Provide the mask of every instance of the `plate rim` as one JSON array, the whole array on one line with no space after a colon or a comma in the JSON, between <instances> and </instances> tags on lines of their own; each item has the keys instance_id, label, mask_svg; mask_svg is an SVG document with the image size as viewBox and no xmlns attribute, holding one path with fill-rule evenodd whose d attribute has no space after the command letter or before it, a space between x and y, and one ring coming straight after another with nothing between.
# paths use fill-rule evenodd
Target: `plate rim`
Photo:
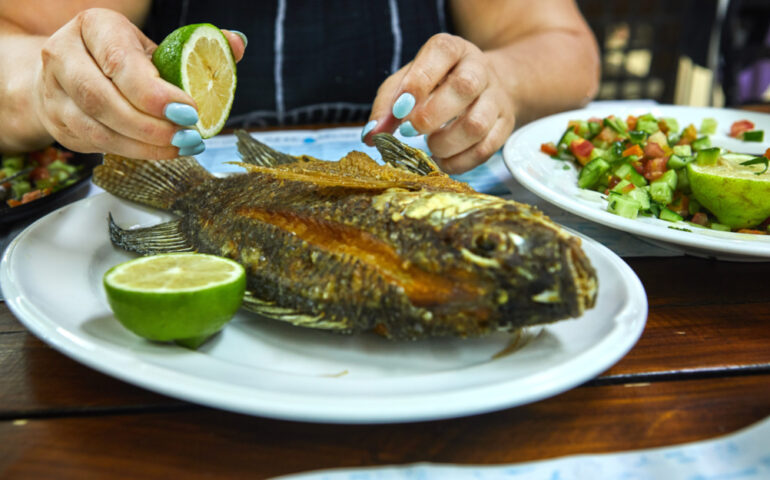
<instances>
[{"instance_id":1,"label":"plate rim","mask_svg":"<svg viewBox=\"0 0 770 480\"><path fill-rule=\"evenodd\" d=\"M619 361L637 342L645 327L648 311L647 297L641 281L622 259L598 242L578 233L582 240L589 243L598 255L608 262L623 280L628 301L621 305L610 331L589 348L559 364L526 378L539 381L539 388L514 397L496 394L513 384L521 383L521 377L456 391L422 393L385 398L383 402L362 401L365 405L353 410L349 401L340 408L339 397L328 396L335 401L308 409L308 403L302 401L303 393L277 393L270 391L257 391L250 386L221 383L143 361L139 357L106 347L58 324L35 306L34 302L26 298L13 280L12 265L14 254L26 237L46 223L55 221L54 216L61 210L75 208L110 197L115 201L124 202L104 192L67 205L37 220L16 237L6 250L0 262L0 282L7 297L7 305L21 323L40 339L61 353L100 372L139 387L185 401L245 414L278 419L319 423L366 424L399 423L436 420L480 414L535 402L569 390L595 377ZM567 381L554 382L553 378L564 365L581 369ZM386 403L401 402L398 407L389 411ZM469 407L467 397L482 398ZM143 367L126 369L127 365Z\"/></svg>"},{"instance_id":2,"label":"plate rim","mask_svg":"<svg viewBox=\"0 0 770 480\"><path fill-rule=\"evenodd\" d=\"M546 123L560 121L565 118L578 116L582 117L608 115L625 115L635 112L641 113L657 110L670 111L686 111L701 110L711 112L728 112L748 117L762 117L770 122L770 115L759 112L710 107L693 107L661 104L651 105L623 105L589 107L557 113L532 122L515 131L506 141L502 149L503 161L514 179L535 195L547 202L582 218L620 231L670 244L674 247L678 246L710 251L716 254L729 254L758 259L770 258L770 241L760 241L750 238L750 234L741 234L733 232L709 232L709 235L699 234L695 226L690 233L671 228L671 224L662 220L650 218L650 222L624 218L582 203L577 199L566 195L545 185L527 172L523 167L529 164L526 160L519 158L514 151L516 142L525 137L532 131ZM756 252L757 246L762 251ZM721 238L727 234L731 237Z\"/></svg>"}]
</instances>

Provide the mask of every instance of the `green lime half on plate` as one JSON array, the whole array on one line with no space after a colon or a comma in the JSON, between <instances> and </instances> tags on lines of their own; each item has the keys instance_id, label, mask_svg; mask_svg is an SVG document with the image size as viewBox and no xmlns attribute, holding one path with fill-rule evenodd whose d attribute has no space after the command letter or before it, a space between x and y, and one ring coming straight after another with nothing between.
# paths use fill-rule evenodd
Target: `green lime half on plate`
<instances>
[{"instance_id":1,"label":"green lime half on plate","mask_svg":"<svg viewBox=\"0 0 770 480\"><path fill-rule=\"evenodd\" d=\"M190 95L197 102L199 119L196 127L203 138L212 137L221 131L229 115L234 98L237 80L235 60L229 43L220 29L208 22L180 27L167 36L153 53L152 60L163 79L179 87Z\"/></svg>"},{"instance_id":2,"label":"green lime half on plate","mask_svg":"<svg viewBox=\"0 0 770 480\"><path fill-rule=\"evenodd\" d=\"M173 253L141 257L114 266L104 274L103 283L108 301L116 318L129 330L142 337L157 341L173 341L195 349L212 335L220 330L234 315L242 303L246 282L245 270L241 265L231 260L213 255L194 253Z\"/></svg>"},{"instance_id":3,"label":"green lime half on plate","mask_svg":"<svg viewBox=\"0 0 770 480\"><path fill-rule=\"evenodd\" d=\"M723 154L714 165L698 165L696 161L688 164L688 177L693 195L698 202L714 214L720 222L734 229L749 228L757 225L770 216L770 170L765 171L765 166L761 164L743 165L740 164L755 157L749 154Z\"/></svg>"}]
</instances>

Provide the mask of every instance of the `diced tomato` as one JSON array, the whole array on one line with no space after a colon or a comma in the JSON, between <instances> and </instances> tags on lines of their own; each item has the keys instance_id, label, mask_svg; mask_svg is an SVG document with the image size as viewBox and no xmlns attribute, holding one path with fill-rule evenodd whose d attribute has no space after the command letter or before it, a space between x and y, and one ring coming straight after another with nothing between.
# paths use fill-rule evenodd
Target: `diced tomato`
<instances>
[{"instance_id":1,"label":"diced tomato","mask_svg":"<svg viewBox=\"0 0 770 480\"><path fill-rule=\"evenodd\" d=\"M655 180L659 178L664 174L666 170L666 166L668 159L666 156L661 158L655 158L647 160L644 165L644 171L642 174L647 180L651 181Z\"/></svg>"},{"instance_id":2,"label":"diced tomato","mask_svg":"<svg viewBox=\"0 0 770 480\"><path fill-rule=\"evenodd\" d=\"M691 220L691 222L692 222L699 225L706 226L708 225L708 216L703 212L696 212L693 216Z\"/></svg>"},{"instance_id":3,"label":"diced tomato","mask_svg":"<svg viewBox=\"0 0 770 480\"><path fill-rule=\"evenodd\" d=\"M585 139L577 139L572 141L569 148L573 155L577 158L581 165L585 166L588 162L590 158L590 155L594 147L592 143Z\"/></svg>"},{"instance_id":4,"label":"diced tomato","mask_svg":"<svg viewBox=\"0 0 770 480\"><path fill-rule=\"evenodd\" d=\"M645 170L645 166L642 160L641 159L631 163L631 166L640 174L644 174Z\"/></svg>"},{"instance_id":5,"label":"diced tomato","mask_svg":"<svg viewBox=\"0 0 770 480\"><path fill-rule=\"evenodd\" d=\"M667 135L669 131L668 125L666 121L664 120L659 120L657 124L659 128L663 133Z\"/></svg>"},{"instance_id":6,"label":"diced tomato","mask_svg":"<svg viewBox=\"0 0 770 480\"><path fill-rule=\"evenodd\" d=\"M599 117L590 117L588 120L589 123L597 123L601 124L603 123L603 119Z\"/></svg>"},{"instance_id":7,"label":"diced tomato","mask_svg":"<svg viewBox=\"0 0 770 480\"><path fill-rule=\"evenodd\" d=\"M614 188L621 180L620 178L614 175L612 175L609 180L608 183L608 190Z\"/></svg>"},{"instance_id":8,"label":"diced tomato","mask_svg":"<svg viewBox=\"0 0 770 480\"><path fill-rule=\"evenodd\" d=\"M744 132L754 130L755 126L754 123L748 120L740 120L733 123L730 130L729 136L735 138L740 138Z\"/></svg>"},{"instance_id":9,"label":"diced tomato","mask_svg":"<svg viewBox=\"0 0 770 480\"><path fill-rule=\"evenodd\" d=\"M557 148L553 142L549 142L541 144L540 151L550 156L554 156L558 153L558 149Z\"/></svg>"},{"instance_id":10,"label":"diced tomato","mask_svg":"<svg viewBox=\"0 0 770 480\"><path fill-rule=\"evenodd\" d=\"M665 152L662 147L658 144L654 142L648 142L644 148L644 154L645 158L660 158L666 156Z\"/></svg>"},{"instance_id":11,"label":"diced tomato","mask_svg":"<svg viewBox=\"0 0 770 480\"><path fill-rule=\"evenodd\" d=\"M29 177L31 181L37 181L37 180L50 178L50 174L49 170L45 167L36 167L30 172Z\"/></svg>"},{"instance_id":12,"label":"diced tomato","mask_svg":"<svg viewBox=\"0 0 770 480\"><path fill-rule=\"evenodd\" d=\"M751 229L740 229L736 231L739 233L758 234L763 235L767 233L759 230Z\"/></svg>"},{"instance_id":13,"label":"diced tomato","mask_svg":"<svg viewBox=\"0 0 770 480\"><path fill-rule=\"evenodd\" d=\"M638 119L638 117L630 115L628 115L626 121L627 126L629 131L634 130L635 130L637 125Z\"/></svg>"},{"instance_id":14,"label":"diced tomato","mask_svg":"<svg viewBox=\"0 0 770 480\"><path fill-rule=\"evenodd\" d=\"M10 199L8 200L7 201L7 205L10 207L14 207L18 206L22 204L20 201L14 199Z\"/></svg>"},{"instance_id":15,"label":"diced tomato","mask_svg":"<svg viewBox=\"0 0 770 480\"><path fill-rule=\"evenodd\" d=\"M26 193L22 196L21 203L24 204L34 200L36 200L42 197L44 193L39 189L35 189L37 190L33 190Z\"/></svg>"},{"instance_id":16,"label":"diced tomato","mask_svg":"<svg viewBox=\"0 0 770 480\"><path fill-rule=\"evenodd\" d=\"M623 157L627 157L631 155L635 155L638 157L642 157L644 153L641 147L640 146L636 144L632 146L623 151L622 155Z\"/></svg>"}]
</instances>

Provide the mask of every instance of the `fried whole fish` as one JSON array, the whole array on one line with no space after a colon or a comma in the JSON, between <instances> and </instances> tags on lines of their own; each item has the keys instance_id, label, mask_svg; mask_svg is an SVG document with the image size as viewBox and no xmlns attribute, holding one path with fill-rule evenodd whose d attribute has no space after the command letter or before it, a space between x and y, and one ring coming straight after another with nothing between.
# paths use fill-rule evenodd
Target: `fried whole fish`
<instances>
[{"instance_id":1,"label":"fried whole fish","mask_svg":"<svg viewBox=\"0 0 770 480\"><path fill-rule=\"evenodd\" d=\"M581 248L581 240L561 228L533 207L480 193L442 173L429 156L384 133L373 137L385 163L380 165L364 153L353 151L337 162L285 155L270 148L243 132L236 132L246 173L217 178L205 170L190 156L168 161L146 161L106 155L103 164L94 170L93 182L116 196L177 214L180 218L153 227L123 230L110 218L110 238L116 246L142 254L195 250L235 259L246 267L248 278L244 307L261 315L300 326L348 333L372 331L389 338L410 339L431 336L477 336L579 316L594 305L597 289L596 273Z\"/></svg>"}]
</instances>

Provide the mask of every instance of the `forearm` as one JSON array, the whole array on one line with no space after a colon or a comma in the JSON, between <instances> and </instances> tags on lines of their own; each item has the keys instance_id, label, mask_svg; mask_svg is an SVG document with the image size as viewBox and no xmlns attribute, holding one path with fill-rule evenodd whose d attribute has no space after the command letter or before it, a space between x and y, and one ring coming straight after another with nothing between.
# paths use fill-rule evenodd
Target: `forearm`
<instances>
[{"instance_id":1,"label":"forearm","mask_svg":"<svg viewBox=\"0 0 770 480\"><path fill-rule=\"evenodd\" d=\"M494 70L509 93L515 114L517 127L537 118L560 111L581 107L590 101L598 91L600 72L600 64L598 50L592 35L588 32L569 30L554 29L533 33L502 47L485 51Z\"/></svg>"},{"instance_id":2,"label":"forearm","mask_svg":"<svg viewBox=\"0 0 770 480\"><path fill-rule=\"evenodd\" d=\"M0 139L0 152L17 152L31 150L51 143L53 139L36 116L33 106L33 86L41 60L41 48L47 37L43 36L31 35L10 23L0 19L0 51L6 52L0 56L0 117L3 123Z\"/></svg>"}]
</instances>

